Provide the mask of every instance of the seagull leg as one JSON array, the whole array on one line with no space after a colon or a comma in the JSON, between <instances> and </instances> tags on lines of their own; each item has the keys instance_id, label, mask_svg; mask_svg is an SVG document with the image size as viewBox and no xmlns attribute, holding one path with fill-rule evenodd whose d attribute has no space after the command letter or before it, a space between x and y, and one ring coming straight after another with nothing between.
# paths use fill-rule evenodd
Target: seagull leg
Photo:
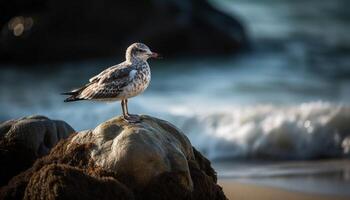
<instances>
[{"instance_id":1,"label":"seagull leg","mask_svg":"<svg viewBox=\"0 0 350 200\"><path fill-rule=\"evenodd\" d=\"M132 116L136 116L138 115L130 114L128 111L128 99L125 99L125 103L126 111L127 115Z\"/></svg>"},{"instance_id":2,"label":"seagull leg","mask_svg":"<svg viewBox=\"0 0 350 200\"><path fill-rule=\"evenodd\" d=\"M128 111L128 99L125 99L125 103L126 111L127 115L133 119L135 121L140 121L140 117L138 115L134 114L130 114Z\"/></svg>"},{"instance_id":3,"label":"seagull leg","mask_svg":"<svg viewBox=\"0 0 350 200\"><path fill-rule=\"evenodd\" d=\"M140 119L138 115L135 115L129 114L128 109L128 104L127 106L128 101L129 100L125 99L121 101L121 103L123 111L123 116L126 121L130 123L135 123L140 121Z\"/></svg>"},{"instance_id":4,"label":"seagull leg","mask_svg":"<svg viewBox=\"0 0 350 200\"><path fill-rule=\"evenodd\" d=\"M124 119L127 119L128 117L127 110L125 108L125 101L123 100L121 100L121 103L122 111Z\"/></svg>"}]
</instances>

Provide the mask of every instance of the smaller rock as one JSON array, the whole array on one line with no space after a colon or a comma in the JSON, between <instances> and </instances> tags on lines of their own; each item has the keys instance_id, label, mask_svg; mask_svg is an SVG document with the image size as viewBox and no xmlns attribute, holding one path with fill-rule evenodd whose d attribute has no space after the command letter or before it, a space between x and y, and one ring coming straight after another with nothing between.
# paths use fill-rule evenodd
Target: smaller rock
<instances>
[{"instance_id":1,"label":"smaller rock","mask_svg":"<svg viewBox=\"0 0 350 200\"><path fill-rule=\"evenodd\" d=\"M0 186L4 184L15 175L31 166L37 158L41 157L49 153L50 149L61 139L67 138L71 133L75 132L73 128L65 122L57 120L51 120L47 117L35 115L22 118L15 120L10 120L0 124L0 164Z\"/></svg>"}]
</instances>

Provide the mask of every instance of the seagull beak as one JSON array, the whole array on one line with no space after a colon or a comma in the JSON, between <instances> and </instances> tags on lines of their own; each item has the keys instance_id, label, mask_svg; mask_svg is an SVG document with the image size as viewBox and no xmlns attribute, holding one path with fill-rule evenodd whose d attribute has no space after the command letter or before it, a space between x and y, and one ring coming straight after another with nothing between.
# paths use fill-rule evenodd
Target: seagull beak
<instances>
[{"instance_id":1,"label":"seagull beak","mask_svg":"<svg viewBox=\"0 0 350 200\"><path fill-rule=\"evenodd\" d=\"M158 53L152 52L150 55L150 57L155 58L159 58L157 59L162 58Z\"/></svg>"}]
</instances>

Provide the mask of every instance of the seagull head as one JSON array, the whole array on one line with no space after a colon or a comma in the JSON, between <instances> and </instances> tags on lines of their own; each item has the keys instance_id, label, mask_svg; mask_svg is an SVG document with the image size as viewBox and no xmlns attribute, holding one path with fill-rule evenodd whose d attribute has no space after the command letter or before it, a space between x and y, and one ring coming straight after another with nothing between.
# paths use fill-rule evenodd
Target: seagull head
<instances>
[{"instance_id":1,"label":"seagull head","mask_svg":"<svg viewBox=\"0 0 350 200\"><path fill-rule=\"evenodd\" d=\"M159 58L159 54L156 53L151 51L149 47L142 43L134 43L128 47L126 51L126 60L129 61L134 61L132 60L141 61L147 61L147 59L152 58Z\"/></svg>"}]
</instances>

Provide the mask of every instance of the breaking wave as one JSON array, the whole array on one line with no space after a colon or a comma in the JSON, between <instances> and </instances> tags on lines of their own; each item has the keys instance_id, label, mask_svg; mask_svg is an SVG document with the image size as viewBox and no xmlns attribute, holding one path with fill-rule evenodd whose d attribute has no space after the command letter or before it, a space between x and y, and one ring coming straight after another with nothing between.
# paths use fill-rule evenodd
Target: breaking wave
<instances>
[{"instance_id":1,"label":"breaking wave","mask_svg":"<svg viewBox=\"0 0 350 200\"><path fill-rule=\"evenodd\" d=\"M343 105L337 105L321 102L313 102L292 106L278 106L268 105L226 108L219 111L200 111L190 115L186 112L189 108L178 107L171 110L176 125L180 127L189 137L193 145L205 154L211 159L248 158L298 159L313 159L329 157L343 157L349 155L350 143L350 107Z\"/></svg>"}]
</instances>

